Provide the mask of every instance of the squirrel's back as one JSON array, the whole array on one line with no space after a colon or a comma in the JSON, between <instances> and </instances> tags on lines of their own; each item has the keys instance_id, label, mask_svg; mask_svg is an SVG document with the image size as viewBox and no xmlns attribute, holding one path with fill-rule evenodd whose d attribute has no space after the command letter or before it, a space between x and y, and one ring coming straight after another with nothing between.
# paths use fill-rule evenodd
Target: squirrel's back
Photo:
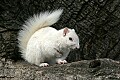
<instances>
[{"instance_id":1,"label":"squirrel's back","mask_svg":"<svg viewBox=\"0 0 120 80\"><path fill-rule=\"evenodd\" d=\"M61 9L56 10L51 12L48 11L35 15L26 21L22 28L23 29L19 32L18 37L20 51L22 54L24 58L24 54L26 53L27 44L32 35L37 31L42 28L49 27L51 25L52 25L58 21L61 14L62 14L63 10Z\"/></svg>"}]
</instances>

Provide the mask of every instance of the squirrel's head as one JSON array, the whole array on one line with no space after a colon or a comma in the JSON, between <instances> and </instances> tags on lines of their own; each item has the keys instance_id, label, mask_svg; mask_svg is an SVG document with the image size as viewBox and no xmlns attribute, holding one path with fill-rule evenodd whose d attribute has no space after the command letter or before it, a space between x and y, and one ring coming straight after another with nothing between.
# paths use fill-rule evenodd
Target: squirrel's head
<instances>
[{"instance_id":1,"label":"squirrel's head","mask_svg":"<svg viewBox=\"0 0 120 80\"><path fill-rule=\"evenodd\" d=\"M79 49L80 45L79 47L79 39L74 29L70 29L66 27L67 28L62 29L63 35L62 34L63 37L62 38L65 43L64 43L68 48L73 49Z\"/></svg>"}]
</instances>

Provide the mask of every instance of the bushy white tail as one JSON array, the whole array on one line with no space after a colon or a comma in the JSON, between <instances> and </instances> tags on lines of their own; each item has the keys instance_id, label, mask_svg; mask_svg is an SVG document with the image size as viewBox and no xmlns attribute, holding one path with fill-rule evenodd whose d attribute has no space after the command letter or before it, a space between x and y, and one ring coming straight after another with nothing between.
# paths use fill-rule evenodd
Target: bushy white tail
<instances>
[{"instance_id":1,"label":"bushy white tail","mask_svg":"<svg viewBox=\"0 0 120 80\"><path fill-rule=\"evenodd\" d=\"M59 18L63 11L62 9L60 9L50 12L48 11L35 15L26 21L24 25L23 26L22 30L19 32L18 37L19 44L20 52L24 54L23 55L27 52L26 51L27 44L31 36L38 30L42 28L47 27L54 24L55 23L59 20Z\"/></svg>"}]
</instances>

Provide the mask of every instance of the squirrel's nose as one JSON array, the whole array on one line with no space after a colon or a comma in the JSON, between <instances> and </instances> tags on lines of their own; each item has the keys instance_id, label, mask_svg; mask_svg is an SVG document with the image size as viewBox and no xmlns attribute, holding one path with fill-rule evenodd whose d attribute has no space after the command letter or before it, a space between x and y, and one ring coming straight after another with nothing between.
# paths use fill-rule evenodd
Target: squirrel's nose
<instances>
[{"instance_id":1,"label":"squirrel's nose","mask_svg":"<svg viewBox=\"0 0 120 80\"><path fill-rule=\"evenodd\" d=\"M75 47L78 49L80 48L79 44Z\"/></svg>"}]
</instances>

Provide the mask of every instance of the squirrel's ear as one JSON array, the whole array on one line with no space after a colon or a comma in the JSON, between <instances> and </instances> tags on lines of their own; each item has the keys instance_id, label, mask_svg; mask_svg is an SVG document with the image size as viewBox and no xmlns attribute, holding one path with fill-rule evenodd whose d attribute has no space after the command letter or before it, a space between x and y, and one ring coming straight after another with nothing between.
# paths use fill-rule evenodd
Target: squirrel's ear
<instances>
[{"instance_id":1,"label":"squirrel's ear","mask_svg":"<svg viewBox=\"0 0 120 80\"><path fill-rule=\"evenodd\" d=\"M63 31L63 36L66 36L67 33L69 33L69 31L67 27L65 27Z\"/></svg>"}]
</instances>

